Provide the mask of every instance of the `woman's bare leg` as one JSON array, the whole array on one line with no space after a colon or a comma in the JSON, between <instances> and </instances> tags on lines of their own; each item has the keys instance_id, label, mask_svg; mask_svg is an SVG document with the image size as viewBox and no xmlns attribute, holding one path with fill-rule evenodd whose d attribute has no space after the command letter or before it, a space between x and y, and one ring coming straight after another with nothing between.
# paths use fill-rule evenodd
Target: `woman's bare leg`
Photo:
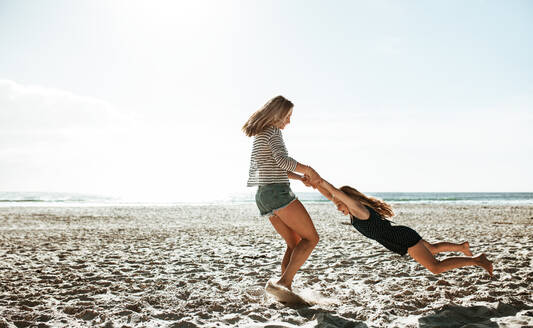
<instances>
[{"instance_id":1,"label":"woman's bare leg","mask_svg":"<svg viewBox=\"0 0 533 328\"><path fill-rule=\"evenodd\" d=\"M270 216L270 220L275 229L283 238L286 242L287 246L281 265L281 274L283 275L289 262L295 247L303 239L298 235L285 224L277 215Z\"/></svg>"},{"instance_id":2,"label":"woman's bare leg","mask_svg":"<svg viewBox=\"0 0 533 328\"><path fill-rule=\"evenodd\" d=\"M408 249L409 255L419 263L425 267L434 274L438 274L453 269L466 266L479 266L483 268L492 276L493 267L491 262L482 254L476 257L453 257L445 259L441 261L437 260L427 247L422 239L421 241Z\"/></svg>"},{"instance_id":3,"label":"woman's bare leg","mask_svg":"<svg viewBox=\"0 0 533 328\"><path fill-rule=\"evenodd\" d=\"M426 247L433 255L438 253L445 252L461 252L467 256L472 256L468 242L464 242L460 244L453 243L447 242L441 242L432 244L424 240L422 241Z\"/></svg>"},{"instance_id":4,"label":"woman's bare leg","mask_svg":"<svg viewBox=\"0 0 533 328\"><path fill-rule=\"evenodd\" d=\"M319 241L319 237L312 221L308 213L299 200L295 200L288 206L280 210L275 213L285 225L297 234L301 239L296 245L293 250L289 261L283 274L277 283L290 289L292 285L293 279L296 273L310 255L312 251Z\"/></svg>"}]
</instances>

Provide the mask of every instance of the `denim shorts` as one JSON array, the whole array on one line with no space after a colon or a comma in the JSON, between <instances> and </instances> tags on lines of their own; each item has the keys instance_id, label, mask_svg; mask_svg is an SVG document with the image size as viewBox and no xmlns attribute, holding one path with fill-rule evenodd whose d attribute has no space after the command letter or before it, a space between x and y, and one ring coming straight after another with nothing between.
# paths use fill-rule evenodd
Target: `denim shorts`
<instances>
[{"instance_id":1,"label":"denim shorts","mask_svg":"<svg viewBox=\"0 0 533 328\"><path fill-rule=\"evenodd\" d=\"M270 216L276 211L284 208L297 199L295 195L290 188L289 184L279 183L281 184L270 184L259 186L255 197L258 208L261 216Z\"/></svg>"}]
</instances>

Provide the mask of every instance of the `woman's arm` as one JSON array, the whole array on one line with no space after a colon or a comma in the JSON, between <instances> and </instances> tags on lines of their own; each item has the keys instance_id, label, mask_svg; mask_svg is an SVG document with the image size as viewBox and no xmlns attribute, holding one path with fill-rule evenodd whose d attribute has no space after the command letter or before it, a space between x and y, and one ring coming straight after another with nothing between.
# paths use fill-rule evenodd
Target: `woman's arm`
<instances>
[{"instance_id":1,"label":"woman's arm","mask_svg":"<svg viewBox=\"0 0 533 328\"><path fill-rule=\"evenodd\" d=\"M280 132L277 129L268 140L272 153L272 155L276 163L279 167L288 171L293 171L304 174L309 176L312 184L316 184L320 183L321 178L315 170L309 166L303 165L287 155L287 151L282 137Z\"/></svg>"},{"instance_id":2,"label":"woman's arm","mask_svg":"<svg viewBox=\"0 0 533 328\"><path fill-rule=\"evenodd\" d=\"M298 180L303 182L304 178L304 176L300 175L290 171L287 171L288 178L291 179Z\"/></svg>"}]
</instances>

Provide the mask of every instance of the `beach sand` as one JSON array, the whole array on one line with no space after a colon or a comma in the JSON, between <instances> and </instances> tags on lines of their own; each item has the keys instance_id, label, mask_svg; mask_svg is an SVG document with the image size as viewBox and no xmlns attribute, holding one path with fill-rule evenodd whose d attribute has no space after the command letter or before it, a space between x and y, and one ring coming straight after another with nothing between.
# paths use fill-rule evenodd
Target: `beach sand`
<instances>
[{"instance_id":1,"label":"beach sand","mask_svg":"<svg viewBox=\"0 0 533 328\"><path fill-rule=\"evenodd\" d=\"M463 327L533 327L533 205L521 205L393 204L397 215L391 221L413 227L428 241L469 241L474 254L485 253L494 263L493 279L480 267L468 267L434 275L407 256L402 257L387 251L378 244L361 236L330 203L305 204L321 238L317 247L296 277L293 289L314 304L309 307L289 307L277 302L264 291L265 283L279 274L284 244L266 219L259 218L254 204L188 206L56 207L0 207L0 327L204 327L236 326L243 327Z\"/></svg>"}]
</instances>

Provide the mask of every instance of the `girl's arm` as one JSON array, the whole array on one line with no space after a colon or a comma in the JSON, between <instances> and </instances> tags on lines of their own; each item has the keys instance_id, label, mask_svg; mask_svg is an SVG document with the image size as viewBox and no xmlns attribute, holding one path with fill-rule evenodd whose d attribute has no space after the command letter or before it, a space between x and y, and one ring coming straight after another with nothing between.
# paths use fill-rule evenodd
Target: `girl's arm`
<instances>
[{"instance_id":1,"label":"girl's arm","mask_svg":"<svg viewBox=\"0 0 533 328\"><path fill-rule=\"evenodd\" d=\"M343 192L332 185L326 180L322 179L322 182L317 187L320 192L327 198L335 202L335 199L339 200L347 206L351 214L360 219L364 220L368 219L370 213L369 213L368 209L364 207L362 203L353 199L347 195ZM329 197L325 194L329 194Z\"/></svg>"},{"instance_id":2,"label":"girl's arm","mask_svg":"<svg viewBox=\"0 0 533 328\"><path fill-rule=\"evenodd\" d=\"M333 201L333 197L332 197L330 192L325 189L320 185L319 184L316 188L325 197L330 200Z\"/></svg>"},{"instance_id":3,"label":"girl's arm","mask_svg":"<svg viewBox=\"0 0 533 328\"><path fill-rule=\"evenodd\" d=\"M355 201L349 197L340 190L335 187L332 185L327 181L323 179L319 186L320 188L326 190L324 191L330 194L330 195L329 199L333 201L335 198L347 205L348 207L352 207L349 205L355 202Z\"/></svg>"}]
</instances>

